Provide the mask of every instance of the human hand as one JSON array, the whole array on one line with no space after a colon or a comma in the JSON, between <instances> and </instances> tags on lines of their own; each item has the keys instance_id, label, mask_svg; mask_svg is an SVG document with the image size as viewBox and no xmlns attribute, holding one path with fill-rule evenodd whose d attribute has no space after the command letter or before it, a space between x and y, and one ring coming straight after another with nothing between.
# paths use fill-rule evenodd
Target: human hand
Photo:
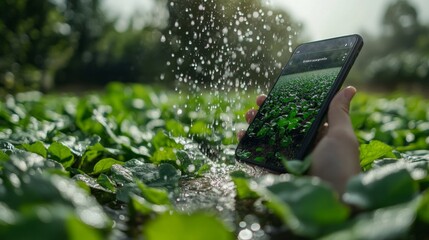
<instances>
[{"instance_id":1,"label":"human hand","mask_svg":"<svg viewBox=\"0 0 429 240\"><path fill-rule=\"evenodd\" d=\"M359 145L356 137L354 133L349 115L349 107L352 99L356 92L355 87L347 87L337 93L331 102L328 112L328 124L320 133L319 140L311 154L312 160L312 164L310 170L311 175L319 177L332 185L335 190L342 194L345 190L347 182L351 177L359 173L361 170L359 162ZM245 114L247 123L252 122L257 112L255 109L251 109ZM256 103L259 107L266 98L265 94L257 97ZM240 140L244 135L246 131L242 130L236 134Z\"/></svg>"}]
</instances>

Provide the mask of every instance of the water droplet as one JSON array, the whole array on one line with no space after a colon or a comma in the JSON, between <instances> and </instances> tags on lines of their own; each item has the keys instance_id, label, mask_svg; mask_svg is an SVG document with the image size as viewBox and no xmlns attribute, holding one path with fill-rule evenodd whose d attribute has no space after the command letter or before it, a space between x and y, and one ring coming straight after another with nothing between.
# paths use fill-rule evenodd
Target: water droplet
<instances>
[{"instance_id":1,"label":"water droplet","mask_svg":"<svg viewBox=\"0 0 429 240\"><path fill-rule=\"evenodd\" d=\"M238 237L239 237L240 240L248 240L252 239L253 235L252 231L251 231L248 229L243 229L245 230L241 230Z\"/></svg>"},{"instance_id":2,"label":"water droplet","mask_svg":"<svg viewBox=\"0 0 429 240\"><path fill-rule=\"evenodd\" d=\"M250 228L251 228L252 231L256 231L260 230L261 226L260 228L260 224L256 223L253 223Z\"/></svg>"},{"instance_id":3,"label":"water droplet","mask_svg":"<svg viewBox=\"0 0 429 240\"><path fill-rule=\"evenodd\" d=\"M188 172L192 173L193 172L194 172L196 168L194 167L196 166L192 164L187 167Z\"/></svg>"}]
</instances>

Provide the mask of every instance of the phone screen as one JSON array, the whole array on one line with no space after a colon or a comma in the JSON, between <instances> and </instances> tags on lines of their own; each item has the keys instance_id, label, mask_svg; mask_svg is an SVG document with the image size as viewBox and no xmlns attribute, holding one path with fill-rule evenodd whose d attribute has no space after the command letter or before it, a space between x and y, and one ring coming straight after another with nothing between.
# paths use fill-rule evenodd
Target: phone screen
<instances>
[{"instance_id":1,"label":"phone screen","mask_svg":"<svg viewBox=\"0 0 429 240\"><path fill-rule=\"evenodd\" d=\"M284 172L281 160L303 159L322 121L330 101L341 85L359 51L362 44L361 38L357 35L348 36L309 43L298 46L283 70L254 119L247 129L246 134L241 140L236 151L236 159L248 162L274 170Z\"/></svg>"}]
</instances>

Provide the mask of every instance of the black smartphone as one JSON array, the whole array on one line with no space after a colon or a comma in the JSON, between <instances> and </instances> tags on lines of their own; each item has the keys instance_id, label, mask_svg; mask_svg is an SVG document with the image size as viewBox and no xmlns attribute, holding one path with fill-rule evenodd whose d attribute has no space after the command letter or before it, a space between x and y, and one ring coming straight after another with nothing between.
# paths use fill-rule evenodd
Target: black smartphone
<instances>
[{"instance_id":1,"label":"black smartphone","mask_svg":"<svg viewBox=\"0 0 429 240\"><path fill-rule=\"evenodd\" d=\"M292 160L302 160L310 151L319 128L325 117L330 102L343 83L357 56L363 45L362 37L358 35L351 35L302 44L296 48L268 95L237 147L235 154L237 160L257 165L278 172L286 172L281 159Z\"/></svg>"}]
</instances>

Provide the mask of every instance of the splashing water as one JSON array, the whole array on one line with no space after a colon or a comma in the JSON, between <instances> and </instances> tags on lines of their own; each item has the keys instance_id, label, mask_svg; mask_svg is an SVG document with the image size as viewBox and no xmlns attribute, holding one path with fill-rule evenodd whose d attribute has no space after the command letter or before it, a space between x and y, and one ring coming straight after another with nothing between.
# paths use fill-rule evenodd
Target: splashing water
<instances>
[{"instance_id":1,"label":"splashing water","mask_svg":"<svg viewBox=\"0 0 429 240\"><path fill-rule=\"evenodd\" d=\"M167 44L173 51L170 58L166 63L176 81L176 90L187 104L174 106L178 116L189 111L190 125L189 137L194 138L196 133L191 130L199 124L204 124L207 131L200 131L197 141L202 145L211 161L211 171L202 178L184 182L182 194L176 199L176 206L183 211L193 211L197 208L217 209L226 221L235 221L234 212L235 195L234 186L228 176L231 171L243 170L253 175L260 175L264 171L234 163L235 132L245 127L243 116L246 106L245 101L253 104L256 94L266 93L285 62L292 51L299 26L290 22L286 12L272 8L269 2L247 1L208 0L192 1L170 0L168 4L170 14L169 27L160 40L163 44ZM265 235L257 221L252 220L244 227L237 229L238 239L266 239ZM167 74L161 74L161 81Z\"/></svg>"},{"instance_id":2,"label":"splashing water","mask_svg":"<svg viewBox=\"0 0 429 240\"><path fill-rule=\"evenodd\" d=\"M193 107L196 114L214 115L210 122L206 123L207 127L215 130L210 134L226 135L219 132L235 135L236 128L243 128L239 123L244 121L240 115L235 120L233 111L244 107L239 99L245 97L252 103L256 94L268 92L269 86L275 78L292 50L294 37L296 36L299 27L290 22L287 14L279 10L274 10L268 1L261 3L257 1L235 1L211 0L189 1L170 0L168 5L170 9L170 28L159 40L174 49L167 63L177 83L176 89L184 99L197 104L186 104L182 106L176 106L178 113L184 108ZM202 93L210 94L208 109L202 109L201 100Z\"/></svg>"}]
</instances>

